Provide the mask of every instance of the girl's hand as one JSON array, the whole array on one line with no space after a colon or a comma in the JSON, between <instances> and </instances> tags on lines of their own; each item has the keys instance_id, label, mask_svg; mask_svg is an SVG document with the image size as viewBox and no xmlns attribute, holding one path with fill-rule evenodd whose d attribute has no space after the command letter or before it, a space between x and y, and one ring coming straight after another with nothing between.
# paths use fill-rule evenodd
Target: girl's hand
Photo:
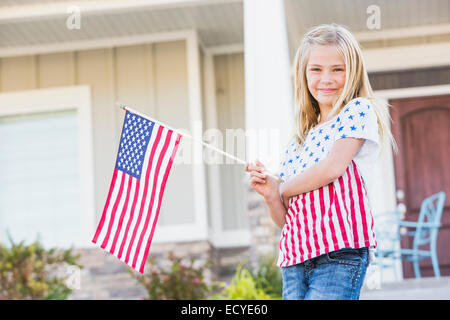
<instances>
[{"instance_id":1,"label":"girl's hand","mask_svg":"<svg viewBox=\"0 0 450 320\"><path fill-rule=\"evenodd\" d=\"M277 180L273 177L269 175L264 173L266 170L264 165L260 161L256 160L255 164L247 163L245 168L246 172L250 172L250 184L251 188L264 197L267 202L273 199L280 199L280 195L278 190L279 180Z\"/></svg>"}]
</instances>

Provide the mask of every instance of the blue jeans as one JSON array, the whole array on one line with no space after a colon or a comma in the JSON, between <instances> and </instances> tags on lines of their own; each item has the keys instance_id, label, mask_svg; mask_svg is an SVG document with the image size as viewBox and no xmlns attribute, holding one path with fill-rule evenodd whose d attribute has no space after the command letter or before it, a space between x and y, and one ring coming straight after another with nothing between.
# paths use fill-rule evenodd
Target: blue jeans
<instances>
[{"instance_id":1,"label":"blue jeans","mask_svg":"<svg viewBox=\"0 0 450 320\"><path fill-rule=\"evenodd\" d=\"M327 253L301 263L287 267L282 267L283 287L283 299L286 300L358 300L368 265L368 247L357 249L347 248Z\"/></svg>"}]
</instances>

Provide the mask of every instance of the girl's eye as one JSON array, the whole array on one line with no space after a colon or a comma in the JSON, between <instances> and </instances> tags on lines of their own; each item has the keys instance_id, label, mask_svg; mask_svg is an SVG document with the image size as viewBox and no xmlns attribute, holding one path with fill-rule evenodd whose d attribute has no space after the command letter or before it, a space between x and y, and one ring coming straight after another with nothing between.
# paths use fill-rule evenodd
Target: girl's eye
<instances>
[{"instance_id":1,"label":"girl's eye","mask_svg":"<svg viewBox=\"0 0 450 320\"><path fill-rule=\"evenodd\" d=\"M340 72L345 70L341 68L337 68L333 70L336 72ZM322 69L318 68L312 68L309 70L314 71L319 71Z\"/></svg>"}]
</instances>

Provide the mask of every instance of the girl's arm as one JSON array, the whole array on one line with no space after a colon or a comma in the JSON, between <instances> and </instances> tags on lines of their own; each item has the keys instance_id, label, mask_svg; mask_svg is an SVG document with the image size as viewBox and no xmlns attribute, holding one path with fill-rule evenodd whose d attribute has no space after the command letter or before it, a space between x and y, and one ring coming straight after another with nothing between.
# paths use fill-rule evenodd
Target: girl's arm
<instances>
[{"instance_id":1,"label":"girl's arm","mask_svg":"<svg viewBox=\"0 0 450 320\"><path fill-rule=\"evenodd\" d=\"M340 139L334 142L332 149L325 159L321 160L316 164L298 174L294 177L286 182L280 185L280 193L283 200L285 203L290 197L298 195L317 189L330 183L338 178L343 174L350 164L355 155L358 153L365 139L358 139L349 137Z\"/></svg>"},{"instance_id":2,"label":"girl's arm","mask_svg":"<svg viewBox=\"0 0 450 320\"><path fill-rule=\"evenodd\" d=\"M285 207L279 194L277 192L277 196L275 196L271 198L265 198L266 204L268 205L271 218L274 223L281 229L284 227L285 221L285 217L287 209Z\"/></svg>"}]
</instances>

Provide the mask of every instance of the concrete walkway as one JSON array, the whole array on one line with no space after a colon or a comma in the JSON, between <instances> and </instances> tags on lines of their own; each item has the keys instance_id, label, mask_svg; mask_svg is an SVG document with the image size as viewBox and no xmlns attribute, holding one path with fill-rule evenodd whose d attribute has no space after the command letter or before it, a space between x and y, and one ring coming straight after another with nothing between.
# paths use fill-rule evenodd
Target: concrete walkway
<instances>
[{"instance_id":1,"label":"concrete walkway","mask_svg":"<svg viewBox=\"0 0 450 320\"><path fill-rule=\"evenodd\" d=\"M363 300L450 300L450 277L443 277L439 278L406 279L399 282L382 284L379 289L368 289L366 286L362 288L360 299Z\"/></svg>"}]
</instances>

